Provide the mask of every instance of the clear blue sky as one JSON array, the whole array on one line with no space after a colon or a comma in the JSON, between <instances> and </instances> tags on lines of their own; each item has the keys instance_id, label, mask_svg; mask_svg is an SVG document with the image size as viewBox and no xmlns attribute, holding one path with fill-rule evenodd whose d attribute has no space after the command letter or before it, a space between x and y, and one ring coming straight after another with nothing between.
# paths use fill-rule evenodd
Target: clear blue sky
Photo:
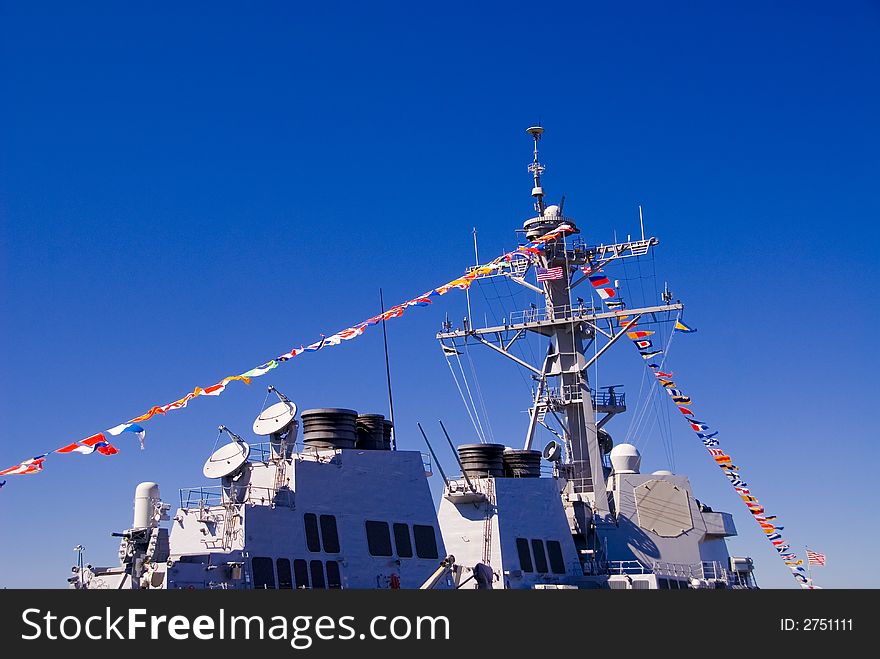
<instances>
[{"instance_id":1,"label":"clear blue sky","mask_svg":"<svg viewBox=\"0 0 880 659\"><path fill-rule=\"evenodd\" d=\"M114 424L374 314L380 285L388 301L401 301L460 274L472 262L471 227L478 227L482 253L490 257L517 244L513 231L531 212L527 126L542 121L546 189L552 200L565 193L567 210L591 242L637 231L636 205L645 206L648 230L661 238L656 271L687 305L686 317L700 332L677 338L669 360L706 420L719 429L757 495L782 521L789 541L828 553L830 565L815 576L825 586L880 586L872 561L876 555L877 369L880 110L880 5L866 2L745 2L722 8L704 3L264 3L120 7L114 3L3 3L0 12L0 314L2 335L0 397L0 469ZM107 533L128 527L135 483L155 479L173 504L179 487L202 484L201 469L221 422L247 436L270 383L307 408L340 405L370 412L386 410L380 333L374 331L346 345L296 359L249 387L236 383L221 398L196 400L187 410L147 422L147 451L124 439L119 456L58 456L36 477L12 477L0 494L0 586L63 586L78 542L94 564L115 563L116 545ZM458 441L475 439L433 335L447 311L457 321L465 311L462 293L388 323L401 448L422 449L414 423L444 419ZM731 550L755 557L762 586L792 587L794 582L686 425L673 416L675 470L690 476L698 498L734 513L740 533ZM526 392L512 368L479 357L496 440L516 444L524 432ZM623 345L612 358L634 395L638 386L637 356ZM651 470L670 466L660 443L647 441L642 464ZM629 423L625 418L610 428L619 442Z\"/></svg>"}]
</instances>

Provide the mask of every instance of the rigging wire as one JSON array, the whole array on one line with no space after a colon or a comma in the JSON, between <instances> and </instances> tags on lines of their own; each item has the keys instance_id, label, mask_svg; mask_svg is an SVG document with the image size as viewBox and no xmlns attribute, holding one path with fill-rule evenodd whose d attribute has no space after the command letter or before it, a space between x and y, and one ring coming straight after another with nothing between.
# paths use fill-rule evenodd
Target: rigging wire
<instances>
[{"instance_id":1,"label":"rigging wire","mask_svg":"<svg viewBox=\"0 0 880 659\"><path fill-rule=\"evenodd\" d=\"M473 376L478 398L488 431L488 438L494 442L494 434L486 407L479 379L477 375L473 360L470 355L468 343L466 343L464 347L466 356L469 363L471 372Z\"/></svg>"},{"instance_id":2,"label":"rigging wire","mask_svg":"<svg viewBox=\"0 0 880 659\"><path fill-rule=\"evenodd\" d=\"M674 331L670 333L667 343L664 348L663 357L660 363L660 369L664 368L668 356L675 333ZM640 433L646 417L648 409L647 403L640 412L639 418L635 427L635 433ZM655 391L659 394L659 389L654 389L655 386L659 387L659 383L655 378L654 382L649 386L652 395ZM644 368L648 368L647 364L645 364Z\"/></svg>"},{"instance_id":3,"label":"rigging wire","mask_svg":"<svg viewBox=\"0 0 880 659\"><path fill-rule=\"evenodd\" d=\"M492 277L491 280L499 302L503 298L510 299L512 306L516 307L516 295L512 288L508 277L504 275L503 279L508 289L508 295L502 296L498 291L498 287L495 281L496 277ZM508 349L515 354L514 348L520 354L516 355L524 361L530 361L525 357L525 352L520 344L523 337L519 338ZM533 390L532 385L526 377L521 369L517 368L516 370L527 391L531 394ZM504 309L502 304L502 320L504 320L504 325L509 317L509 313L506 317L503 313ZM532 353L533 360L528 363L534 363L534 353Z\"/></svg>"},{"instance_id":4,"label":"rigging wire","mask_svg":"<svg viewBox=\"0 0 880 659\"><path fill-rule=\"evenodd\" d=\"M663 405L662 407L666 423L668 438L670 444L672 457L672 466L674 471L675 465L675 444L673 440L671 413L670 409L668 405ZM654 285L655 290L658 290L658 285L656 271L656 254L652 249L651 254L651 260ZM679 311L676 318L676 321L680 319L681 315ZM673 326L672 334L674 334L674 324Z\"/></svg>"},{"instance_id":5,"label":"rigging wire","mask_svg":"<svg viewBox=\"0 0 880 659\"><path fill-rule=\"evenodd\" d=\"M467 380L460 357L460 353L457 352L456 358L465 388L473 410L473 417L476 421L475 430L477 425L479 425L478 434L482 443L486 443L486 435L483 428L470 387Z\"/></svg>"},{"instance_id":6,"label":"rigging wire","mask_svg":"<svg viewBox=\"0 0 880 659\"><path fill-rule=\"evenodd\" d=\"M454 370L452 366L451 360L449 355L446 355L446 360L454 381L472 424L478 437L482 443L485 443L485 439L481 435L480 430L468 404L463 391Z\"/></svg>"},{"instance_id":7,"label":"rigging wire","mask_svg":"<svg viewBox=\"0 0 880 659\"><path fill-rule=\"evenodd\" d=\"M646 368L642 370L642 377L640 382L639 391L636 397L636 409L637 411L642 400L642 395L647 374L648 372ZM634 443L633 439L633 430L636 418L636 414L630 415L629 424L625 436L627 442ZM649 392L646 396L651 394Z\"/></svg>"}]
</instances>

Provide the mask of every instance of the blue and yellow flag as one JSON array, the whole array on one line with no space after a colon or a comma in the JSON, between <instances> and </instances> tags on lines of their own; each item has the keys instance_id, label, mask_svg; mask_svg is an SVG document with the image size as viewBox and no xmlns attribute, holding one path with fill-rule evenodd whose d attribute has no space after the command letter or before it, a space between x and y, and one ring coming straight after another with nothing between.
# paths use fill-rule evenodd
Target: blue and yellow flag
<instances>
[{"instance_id":1,"label":"blue and yellow flag","mask_svg":"<svg viewBox=\"0 0 880 659\"><path fill-rule=\"evenodd\" d=\"M677 320L674 327L674 331L680 331L686 333L692 333L697 331L697 330L689 327L679 320Z\"/></svg>"}]
</instances>

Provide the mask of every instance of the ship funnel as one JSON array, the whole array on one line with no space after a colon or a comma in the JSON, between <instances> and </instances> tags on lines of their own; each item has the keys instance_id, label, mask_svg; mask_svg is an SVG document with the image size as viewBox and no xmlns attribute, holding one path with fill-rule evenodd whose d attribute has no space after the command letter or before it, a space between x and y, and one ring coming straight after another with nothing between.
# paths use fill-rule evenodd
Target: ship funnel
<instances>
[{"instance_id":1,"label":"ship funnel","mask_svg":"<svg viewBox=\"0 0 880 659\"><path fill-rule=\"evenodd\" d=\"M503 464L505 476L517 478L537 478L541 476L540 472L542 452L535 450L524 450L508 448L503 451Z\"/></svg>"},{"instance_id":2,"label":"ship funnel","mask_svg":"<svg viewBox=\"0 0 880 659\"><path fill-rule=\"evenodd\" d=\"M160 494L158 484L154 482L142 482L136 487L134 499L134 514L133 518L132 529L142 529L155 527L158 523L158 518L156 514L157 506L160 501Z\"/></svg>"},{"instance_id":3,"label":"ship funnel","mask_svg":"<svg viewBox=\"0 0 880 659\"><path fill-rule=\"evenodd\" d=\"M303 426L303 441L305 446L319 449L334 448L354 448L358 438L357 429L358 413L354 410L339 408L321 408L306 410L301 413Z\"/></svg>"},{"instance_id":4,"label":"ship funnel","mask_svg":"<svg viewBox=\"0 0 880 659\"><path fill-rule=\"evenodd\" d=\"M610 458L613 469L615 473L620 474L624 473L635 474L639 473L641 457L637 448L631 444L624 443L613 447L610 452Z\"/></svg>"},{"instance_id":5,"label":"ship funnel","mask_svg":"<svg viewBox=\"0 0 880 659\"><path fill-rule=\"evenodd\" d=\"M386 421L384 415L380 414L359 414L357 417L357 448L363 450L390 450L391 446L390 437L390 422Z\"/></svg>"},{"instance_id":6,"label":"ship funnel","mask_svg":"<svg viewBox=\"0 0 880 659\"><path fill-rule=\"evenodd\" d=\"M504 473L503 455L505 447L499 444L484 444L466 444L458 446L458 453L464 474L471 478L503 477Z\"/></svg>"}]
</instances>

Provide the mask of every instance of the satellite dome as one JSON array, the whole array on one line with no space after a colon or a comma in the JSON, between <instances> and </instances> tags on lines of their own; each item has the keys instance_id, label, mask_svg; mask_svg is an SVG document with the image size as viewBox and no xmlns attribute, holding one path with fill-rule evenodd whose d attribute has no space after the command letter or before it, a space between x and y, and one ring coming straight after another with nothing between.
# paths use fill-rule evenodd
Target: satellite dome
<instances>
[{"instance_id":1,"label":"satellite dome","mask_svg":"<svg viewBox=\"0 0 880 659\"><path fill-rule=\"evenodd\" d=\"M545 208L544 213L544 217L556 217L560 215L560 209L558 205L550 205Z\"/></svg>"},{"instance_id":2,"label":"satellite dome","mask_svg":"<svg viewBox=\"0 0 880 659\"><path fill-rule=\"evenodd\" d=\"M654 475L670 476L674 475L672 471L668 470L657 470L651 473Z\"/></svg>"},{"instance_id":3,"label":"satellite dome","mask_svg":"<svg viewBox=\"0 0 880 659\"><path fill-rule=\"evenodd\" d=\"M613 469L615 473L639 473L640 462L641 460L640 454L637 448L631 444L623 443L613 447L610 453L610 458Z\"/></svg>"}]
</instances>

